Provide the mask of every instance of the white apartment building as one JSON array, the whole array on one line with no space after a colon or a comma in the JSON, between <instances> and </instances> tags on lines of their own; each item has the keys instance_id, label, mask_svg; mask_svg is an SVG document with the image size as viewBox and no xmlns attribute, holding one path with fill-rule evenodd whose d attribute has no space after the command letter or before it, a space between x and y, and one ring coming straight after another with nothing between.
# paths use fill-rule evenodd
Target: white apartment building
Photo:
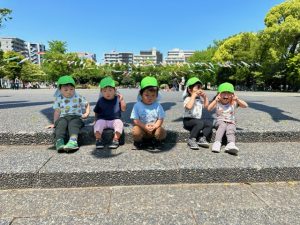
<instances>
[{"instance_id":1,"label":"white apartment building","mask_svg":"<svg viewBox=\"0 0 300 225\"><path fill-rule=\"evenodd\" d=\"M134 64L148 63L153 64L157 64L162 63L163 56L161 52L156 50L157 49L153 48L150 50L142 51L141 50L139 55L134 55Z\"/></svg>"},{"instance_id":2,"label":"white apartment building","mask_svg":"<svg viewBox=\"0 0 300 225\"><path fill-rule=\"evenodd\" d=\"M26 57L28 57L28 53L25 41L21 39L14 37L0 37L0 47L4 52L9 51L13 51L18 52L20 53Z\"/></svg>"},{"instance_id":3,"label":"white apartment building","mask_svg":"<svg viewBox=\"0 0 300 225\"><path fill-rule=\"evenodd\" d=\"M193 50L183 50L175 48L169 51L168 50L168 55L165 59L166 64L174 64L187 62L187 58L194 54L195 51Z\"/></svg>"},{"instance_id":4,"label":"white apartment building","mask_svg":"<svg viewBox=\"0 0 300 225\"><path fill-rule=\"evenodd\" d=\"M41 65L42 60L43 56L43 52L44 54L46 50L45 47L45 45L37 43L33 43L27 42L27 46L28 56L31 62L35 64Z\"/></svg>"},{"instance_id":5,"label":"white apartment building","mask_svg":"<svg viewBox=\"0 0 300 225\"><path fill-rule=\"evenodd\" d=\"M119 52L113 51L110 53L105 53L104 56L104 63L107 64L120 63L133 64L133 53L129 52Z\"/></svg>"}]
</instances>

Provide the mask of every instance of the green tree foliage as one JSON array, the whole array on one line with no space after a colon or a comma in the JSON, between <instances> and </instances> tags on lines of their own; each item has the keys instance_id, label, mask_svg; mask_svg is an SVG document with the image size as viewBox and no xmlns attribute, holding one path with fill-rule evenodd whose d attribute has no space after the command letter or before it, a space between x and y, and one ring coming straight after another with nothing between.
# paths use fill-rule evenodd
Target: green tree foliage
<instances>
[{"instance_id":1,"label":"green tree foliage","mask_svg":"<svg viewBox=\"0 0 300 225\"><path fill-rule=\"evenodd\" d=\"M205 50L200 51L196 51L192 56L188 58L188 62L192 63L201 62L211 62L213 57L215 53L218 48L217 45L213 45L215 46L210 46Z\"/></svg>"},{"instance_id":2,"label":"green tree foliage","mask_svg":"<svg viewBox=\"0 0 300 225\"><path fill-rule=\"evenodd\" d=\"M62 41L54 40L55 41L50 41L48 42L49 46L49 48L48 52L51 53L56 53L65 54L67 51L67 43Z\"/></svg>"},{"instance_id":3,"label":"green tree foliage","mask_svg":"<svg viewBox=\"0 0 300 225\"><path fill-rule=\"evenodd\" d=\"M42 67L43 71L47 74L49 80L54 81L56 81L60 76L68 74L73 74L74 71L78 68L82 68L83 64L79 58L75 53L66 53L67 49L66 48L66 43L61 41L50 41L49 44L49 49L44 56Z\"/></svg>"},{"instance_id":4,"label":"green tree foliage","mask_svg":"<svg viewBox=\"0 0 300 225\"><path fill-rule=\"evenodd\" d=\"M39 65L31 63L32 62L25 61L22 65L21 71L20 72L20 76L19 78L24 82L31 82L44 81L48 80L46 78L46 75L42 70Z\"/></svg>"},{"instance_id":5,"label":"green tree foliage","mask_svg":"<svg viewBox=\"0 0 300 225\"><path fill-rule=\"evenodd\" d=\"M256 50L258 47L258 39L255 33L241 33L233 36L225 40L219 47L215 52L213 59L214 61L223 62L229 61L232 62L236 63L242 61L252 62L256 61Z\"/></svg>"},{"instance_id":6,"label":"green tree foliage","mask_svg":"<svg viewBox=\"0 0 300 225\"><path fill-rule=\"evenodd\" d=\"M0 29L3 25L3 21L6 21L11 19L13 18L9 16L12 12L12 10L5 8L0 8Z\"/></svg>"},{"instance_id":7,"label":"green tree foliage","mask_svg":"<svg viewBox=\"0 0 300 225\"><path fill-rule=\"evenodd\" d=\"M291 84L295 91L298 90L294 87L300 87L300 53L298 53L298 54L288 60L287 67L288 68L287 79Z\"/></svg>"},{"instance_id":8,"label":"green tree foliage","mask_svg":"<svg viewBox=\"0 0 300 225\"><path fill-rule=\"evenodd\" d=\"M3 70L4 77L5 76L10 79L15 79L15 78L20 76L20 73L22 68L22 64L18 63L23 59L24 59L24 56L23 56L19 53L11 51L8 51L3 54L4 67Z\"/></svg>"},{"instance_id":9,"label":"green tree foliage","mask_svg":"<svg viewBox=\"0 0 300 225\"><path fill-rule=\"evenodd\" d=\"M300 0L288 0L272 8L267 14L265 18L265 22L266 28L262 32L260 36L260 57L263 68L263 72L267 84L279 85L283 84L284 85L290 82L290 85L297 85L292 80L287 77L291 76L287 73L289 71L287 67L290 58L292 58L299 53L300 37Z\"/></svg>"}]
</instances>

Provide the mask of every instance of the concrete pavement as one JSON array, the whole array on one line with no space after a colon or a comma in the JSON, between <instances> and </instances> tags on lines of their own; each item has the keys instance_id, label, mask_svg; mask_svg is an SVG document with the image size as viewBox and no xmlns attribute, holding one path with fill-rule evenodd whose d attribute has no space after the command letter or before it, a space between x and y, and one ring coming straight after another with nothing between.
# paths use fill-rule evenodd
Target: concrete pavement
<instances>
[{"instance_id":1,"label":"concrete pavement","mask_svg":"<svg viewBox=\"0 0 300 225\"><path fill-rule=\"evenodd\" d=\"M181 224L211 224L227 224L236 225L271 224L282 225L299 224L300 216L300 186L298 182L278 183L216 184L169 185L117 187L52 189L8 190L0 191L0 225L9 224L13 225L26 224L36 225L47 224L72 224L76 225L83 224L131 224Z\"/></svg>"}]
</instances>

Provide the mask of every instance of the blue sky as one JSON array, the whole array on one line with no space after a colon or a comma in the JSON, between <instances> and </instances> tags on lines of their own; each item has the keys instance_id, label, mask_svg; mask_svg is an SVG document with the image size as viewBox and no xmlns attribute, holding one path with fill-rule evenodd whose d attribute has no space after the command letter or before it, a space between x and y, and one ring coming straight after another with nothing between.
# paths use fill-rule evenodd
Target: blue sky
<instances>
[{"instance_id":1,"label":"blue sky","mask_svg":"<svg viewBox=\"0 0 300 225\"><path fill-rule=\"evenodd\" d=\"M0 8L9 8L13 10L13 19L5 23L0 32L0 36L9 36L18 37L26 41L44 43L47 47L47 42L53 40L67 41L68 51L93 52L97 54L98 62L102 60L104 52L117 51L129 51L137 54L141 50L145 50L155 47L166 56L168 50L179 48L187 50L203 50L215 40L219 40L240 32L254 32L264 29L264 19L268 11L274 6L284 2L283 0L194 0L78 0L25 0L1 0Z\"/></svg>"}]
</instances>

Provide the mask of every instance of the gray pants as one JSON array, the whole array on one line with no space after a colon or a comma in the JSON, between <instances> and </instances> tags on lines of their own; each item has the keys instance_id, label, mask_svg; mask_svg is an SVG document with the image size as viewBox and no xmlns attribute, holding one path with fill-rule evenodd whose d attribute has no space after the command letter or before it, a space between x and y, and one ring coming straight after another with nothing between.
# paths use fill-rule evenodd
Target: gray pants
<instances>
[{"instance_id":1,"label":"gray pants","mask_svg":"<svg viewBox=\"0 0 300 225\"><path fill-rule=\"evenodd\" d=\"M216 141L222 142L222 138L226 130L227 143L231 142L235 143L235 139L236 125L231 123L229 123L222 121L218 121L216 124L217 129L216 133L215 140Z\"/></svg>"}]
</instances>

